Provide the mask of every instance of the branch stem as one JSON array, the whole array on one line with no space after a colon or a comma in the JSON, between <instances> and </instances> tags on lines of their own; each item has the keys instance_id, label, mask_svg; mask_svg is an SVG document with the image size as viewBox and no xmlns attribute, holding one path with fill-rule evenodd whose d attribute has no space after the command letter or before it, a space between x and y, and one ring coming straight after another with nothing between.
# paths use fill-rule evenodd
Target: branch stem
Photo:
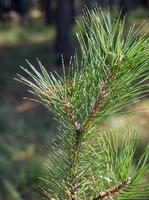
<instances>
[{"instance_id":1,"label":"branch stem","mask_svg":"<svg viewBox=\"0 0 149 200\"><path fill-rule=\"evenodd\" d=\"M86 118L82 125L83 130L90 122L91 122L94 117L95 119L95 117L99 111L105 99L105 98L107 95L110 85L111 81L113 78L115 74L115 70L113 69L111 70L110 71L105 83L104 84L101 88L100 91L100 93L96 102L94 106L89 114Z\"/></svg>"},{"instance_id":2,"label":"branch stem","mask_svg":"<svg viewBox=\"0 0 149 200\"><path fill-rule=\"evenodd\" d=\"M109 74L106 80L106 81L101 89L100 95L99 96L92 110L85 120L82 125L79 124L75 118L74 112L70 103L66 97L64 103L67 113L67 114L71 123L71 124L76 136L76 142L74 150L74 156L72 160L72 164L71 168L75 168L77 162L78 156L78 151L80 142L80 138L82 131L90 122L97 114L100 109L100 108L102 105L109 89L110 84L112 79L113 79L115 72L113 69L109 72ZM70 199L73 200L77 200L76 193L76 181L74 181L76 177L75 178L75 174L74 177L72 179L72 187L70 193ZM92 200L96 200L103 199L105 194L106 195L107 195L106 191L105 193L101 195L101 194L97 197ZM103 196L103 198L99 198L102 197Z\"/></svg>"},{"instance_id":3,"label":"branch stem","mask_svg":"<svg viewBox=\"0 0 149 200\"><path fill-rule=\"evenodd\" d=\"M128 177L128 178L117 185L112 187L105 191L100 193L97 197L93 198L93 200L102 200L107 198L113 195L117 195L118 194L123 190L125 190L130 183L130 177Z\"/></svg>"}]
</instances>

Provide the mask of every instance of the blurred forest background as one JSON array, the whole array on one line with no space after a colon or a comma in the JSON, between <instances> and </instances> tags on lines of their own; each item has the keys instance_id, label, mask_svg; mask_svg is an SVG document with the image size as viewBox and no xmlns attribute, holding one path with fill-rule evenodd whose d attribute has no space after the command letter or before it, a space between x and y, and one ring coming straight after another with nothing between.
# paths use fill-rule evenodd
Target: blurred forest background
<instances>
[{"instance_id":1,"label":"blurred forest background","mask_svg":"<svg viewBox=\"0 0 149 200\"><path fill-rule=\"evenodd\" d=\"M56 69L61 73L61 63L60 65L61 54L63 54L66 65L69 61L70 55L73 55L78 45L77 41L75 37L75 32L79 30L75 22L75 18L79 18L83 8L87 5L89 9L94 8L96 4L106 10L108 4L114 16L117 16L122 8L122 15L127 14L127 21L128 25L135 23L138 27L144 20L148 20L143 31L148 33L149 29L148 19L149 17L149 1L147 0L68 0L0 0L0 92L0 182L0 200L28 200L41 199L36 193L38 190L38 177L40 176L42 163L47 157L48 140L56 135L57 131L55 122L50 118L50 114L39 104L28 101L22 99L22 96L30 96L26 93L26 89L12 79L16 74L20 72L19 65L26 66L25 58L35 65L37 65L36 58L40 60L49 71ZM149 100L145 99L140 103L134 106L138 109L145 108L146 112L142 114L130 115L126 117L119 117L109 120L102 125L105 128L113 127L118 128L126 126L135 127L142 136L140 151L145 142L149 141Z\"/></svg>"}]
</instances>

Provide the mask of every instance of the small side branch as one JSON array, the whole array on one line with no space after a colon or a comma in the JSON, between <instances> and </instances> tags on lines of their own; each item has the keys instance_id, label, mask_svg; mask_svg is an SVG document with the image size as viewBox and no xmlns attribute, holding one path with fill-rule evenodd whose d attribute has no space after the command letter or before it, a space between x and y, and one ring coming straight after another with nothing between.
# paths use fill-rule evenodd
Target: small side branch
<instances>
[{"instance_id":1,"label":"small side branch","mask_svg":"<svg viewBox=\"0 0 149 200\"><path fill-rule=\"evenodd\" d=\"M71 123L72 127L77 135L79 135L81 131L80 126L76 119L75 118L74 112L72 108L72 106L67 99L65 99L64 104L65 107L67 111L67 114Z\"/></svg>"},{"instance_id":2,"label":"small side branch","mask_svg":"<svg viewBox=\"0 0 149 200\"><path fill-rule=\"evenodd\" d=\"M70 195L71 200L76 200L76 196L75 192L71 191L71 197Z\"/></svg>"},{"instance_id":3,"label":"small side branch","mask_svg":"<svg viewBox=\"0 0 149 200\"><path fill-rule=\"evenodd\" d=\"M44 190L41 186L40 189L40 191L42 196L49 200L56 200L56 199L51 197L48 193L49 192L45 191L45 188Z\"/></svg>"},{"instance_id":4,"label":"small side branch","mask_svg":"<svg viewBox=\"0 0 149 200\"><path fill-rule=\"evenodd\" d=\"M70 200L76 200L76 195L73 189L69 190L68 191L67 187L65 191Z\"/></svg>"},{"instance_id":5,"label":"small side branch","mask_svg":"<svg viewBox=\"0 0 149 200\"><path fill-rule=\"evenodd\" d=\"M111 81L113 78L115 74L115 70L114 69L110 71L106 81L102 87L101 88L100 94L94 106L89 114L86 118L82 125L82 128L86 127L87 123L88 125L90 121L96 116L100 109L103 103L105 98L107 95Z\"/></svg>"},{"instance_id":6,"label":"small side branch","mask_svg":"<svg viewBox=\"0 0 149 200\"><path fill-rule=\"evenodd\" d=\"M78 158L78 152L80 140L81 133L82 133L80 125L77 121L74 114L73 107L68 100L68 99L65 98L64 105L72 127L75 133L76 143L74 149L74 155L72 159L72 164L71 168L72 168L76 165ZM70 191L67 191L67 193L70 199L72 200L76 200L78 199L76 195L76 188L77 190L76 184L75 177L76 176L72 177L72 186Z\"/></svg>"},{"instance_id":7,"label":"small side branch","mask_svg":"<svg viewBox=\"0 0 149 200\"><path fill-rule=\"evenodd\" d=\"M122 190L125 190L130 183L130 177L128 177L128 179L123 181L117 185L113 187L110 188L104 192L102 192L96 197L92 199L94 200L101 200L106 199L106 198L114 195L118 195Z\"/></svg>"}]
</instances>

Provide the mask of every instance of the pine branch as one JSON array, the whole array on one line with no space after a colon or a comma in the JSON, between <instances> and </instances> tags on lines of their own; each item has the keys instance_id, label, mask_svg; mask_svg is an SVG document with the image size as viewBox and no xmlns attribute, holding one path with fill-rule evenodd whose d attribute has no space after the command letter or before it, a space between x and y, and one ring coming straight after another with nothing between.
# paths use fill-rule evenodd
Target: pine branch
<instances>
[{"instance_id":1,"label":"pine branch","mask_svg":"<svg viewBox=\"0 0 149 200\"><path fill-rule=\"evenodd\" d=\"M102 200L107 198L111 196L119 195L119 193L127 188L127 187L130 183L130 177L128 177L128 179L124 181L123 181L115 186L114 186L110 188L104 192L102 192L96 197L92 199L94 200Z\"/></svg>"},{"instance_id":2,"label":"pine branch","mask_svg":"<svg viewBox=\"0 0 149 200\"><path fill-rule=\"evenodd\" d=\"M138 198L143 199L148 198L149 185L145 177L149 171L149 169L146 163L149 157L149 147L147 147L138 164L134 167L133 159L136 146L136 134L130 130L128 134L117 134L111 131L107 133L101 130L98 132L97 125L105 119L112 116L116 113L123 113L123 109L137 100L137 101L144 96L144 92L148 92L148 84L146 84L149 78L148 70L149 52L149 44L147 39L142 35L134 31L134 26L130 28L126 37L124 37L124 26L125 20L120 21L120 17L116 20L111 19L110 12L105 14L100 10L96 9L92 11L85 11L81 22L81 28L82 32L78 34L82 54L80 63L77 55L71 62L69 70L73 72L67 76L65 70L62 77L55 73L48 74L42 64L38 61L40 67L40 71L37 70L28 62L31 71L25 68L22 68L30 78L26 78L22 75L18 75L18 80L29 87L32 94L38 97L40 102L50 111L54 113L56 119L59 124L59 134L56 139L51 141L49 158L51 163L45 164L47 175L42 180L48 189L44 194L47 198L59 200L76 200L81 199L86 200L90 199L97 200L103 200L107 198L114 200L117 193L117 200L130 199L137 200ZM119 135L123 136L120 139Z\"/></svg>"},{"instance_id":3,"label":"pine branch","mask_svg":"<svg viewBox=\"0 0 149 200\"><path fill-rule=\"evenodd\" d=\"M105 81L104 85L102 86L101 87L100 91L100 95L99 95L95 104L90 113L86 118L82 125L82 129L86 127L90 122L93 118L95 118L97 114L100 110L100 108L102 105L106 96L107 96L108 90L110 86L111 82L114 77L115 73L115 71L113 68L109 73L109 74L106 80Z\"/></svg>"}]
</instances>

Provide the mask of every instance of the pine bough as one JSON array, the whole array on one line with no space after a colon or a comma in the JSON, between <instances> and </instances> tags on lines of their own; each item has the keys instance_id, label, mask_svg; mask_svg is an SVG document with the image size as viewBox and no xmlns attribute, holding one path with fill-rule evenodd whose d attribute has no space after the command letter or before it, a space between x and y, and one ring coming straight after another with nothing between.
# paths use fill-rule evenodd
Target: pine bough
<instances>
[{"instance_id":1,"label":"pine bough","mask_svg":"<svg viewBox=\"0 0 149 200\"><path fill-rule=\"evenodd\" d=\"M58 200L100 200L104 199L113 200L140 200L149 199L149 178L148 174L149 170L148 160L149 156L149 146L146 147L138 163L134 163L134 156L137 143L137 137L135 131L129 130L118 134L113 131L105 132L97 127L102 121L116 114L123 114L127 113L127 106L139 100L148 94L148 85L149 75L148 71L149 57L149 45L147 36L142 34L141 29L136 29L135 26L131 26L126 35L124 32L125 19L121 20L121 16L116 20L111 17L109 11L106 15L99 9L90 10L86 9L79 23L81 30L77 35L81 49L81 60L77 55L71 58L69 66L69 70L65 71L65 67L62 77L55 73L48 73L39 60L40 71L38 71L28 62L31 70L21 67L31 78L18 75L18 80L29 87L31 93L38 97L38 101L48 108L48 110L54 113L55 118L59 124L59 133L56 140L53 140L50 146L50 160L49 164L45 164L47 171L47 177L42 179L44 183L42 188L45 199Z\"/></svg>"}]
</instances>

